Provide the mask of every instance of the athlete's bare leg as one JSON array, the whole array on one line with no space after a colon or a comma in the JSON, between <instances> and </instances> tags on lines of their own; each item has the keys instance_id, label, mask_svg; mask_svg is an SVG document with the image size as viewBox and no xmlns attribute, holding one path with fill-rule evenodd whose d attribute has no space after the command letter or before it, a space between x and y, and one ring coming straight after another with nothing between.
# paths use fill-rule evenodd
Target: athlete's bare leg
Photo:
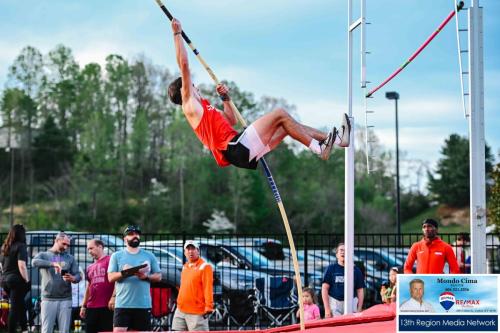
<instances>
[{"instance_id":1,"label":"athlete's bare leg","mask_svg":"<svg viewBox=\"0 0 500 333\"><path fill-rule=\"evenodd\" d=\"M284 129L283 128L279 128L274 134L274 135L269 143L269 146L271 151L275 149L288 135Z\"/></svg>"},{"instance_id":2,"label":"athlete's bare leg","mask_svg":"<svg viewBox=\"0 0 500 333\"><path fill-rule=\"evenodd\" d=\"M310 136L311 136L318 141L320 141L320 142L326 139L327 135L327 134L321 131L314 128L310 127L306 125L301 124L308 132Z\"/></svg>"},{"instance_id":3,"label":"athlete's bare leg","mask_svg":"<svg viewBox=\"0 0 500 333\"><path fill-rule=\"evenodd\" d=\"M288 135L308 147L313 139L320 141L325 140L329 136L325 133L299 123L294 119L283 109L279 108L261 117L252 123L264 145L269 145L270 147L275 147Z\"/></svg>"}]
</instances>

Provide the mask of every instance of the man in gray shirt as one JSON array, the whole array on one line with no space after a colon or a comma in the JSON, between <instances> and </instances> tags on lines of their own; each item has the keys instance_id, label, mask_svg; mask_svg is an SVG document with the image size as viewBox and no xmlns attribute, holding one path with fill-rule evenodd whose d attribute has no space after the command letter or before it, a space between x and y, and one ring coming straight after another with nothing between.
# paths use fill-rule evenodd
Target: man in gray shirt
<instances>
[{"instance_id":1,"label":"man in gray shirt","mask_svg":"<svg viewBox=\"0 0 500 333\"><path fill-rule=\"evenodd\" d=\"M63 232L59 232L56 236L53 246L45 252L39 252L33 259L32 266L39 268L41 273L41 288L42 294L41 311L42 333L52 333L57 318L59 333L69 333L70 328L72 305L72 294L71 283L78 283L81 279L78 266L73 256L66 252L70 244L71 238Z\"/></svg>"}]
</instances>

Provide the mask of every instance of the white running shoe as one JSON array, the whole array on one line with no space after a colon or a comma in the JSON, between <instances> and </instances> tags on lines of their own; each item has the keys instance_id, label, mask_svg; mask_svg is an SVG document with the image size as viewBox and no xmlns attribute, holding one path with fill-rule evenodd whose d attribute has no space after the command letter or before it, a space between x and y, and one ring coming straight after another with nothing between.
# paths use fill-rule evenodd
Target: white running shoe
<instances>
[{"instance_id":1,"label":"white running shoe","mask_svg":"<svg viewBox=\"0 0 500 333\"><path fill-rule=\"evenodd\" d=\"M350 138L351 126L350 121L348 115L344 113L343 116L342 120L341 127L337 133L338 136L341 142L337 144L341 147L348 147L350 143Z\"/></svg>"},{"instance_id":2,"label":"white running shoe","mask_svg":"<svg viewBox=\"0 0 500 333\"><path fill-rule=\"evenodd\" d=\"M332 131L333 132L328 133L328 137L322 142L320 144L321 151L320 156L320 158L324 160L328 160L334 144L335 138L338 134L337 132L338 132L336 128L334 127Z\"/></svg>"}]
</instances>

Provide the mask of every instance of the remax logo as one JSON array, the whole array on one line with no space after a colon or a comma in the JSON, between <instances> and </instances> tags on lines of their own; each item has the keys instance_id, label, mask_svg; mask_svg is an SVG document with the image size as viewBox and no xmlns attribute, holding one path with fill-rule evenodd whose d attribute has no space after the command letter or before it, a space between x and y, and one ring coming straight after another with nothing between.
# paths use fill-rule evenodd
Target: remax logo
<instances>
[{"instance_id":1,"label":"remax logo","mask_svg":"<svg viewBox=\"0 0 500 333\"><path fill-rule=\"evenodd\" d=\"M455 295L453 293L449 292L442 292L439 297L439 301L442 307L447 311L448 311L452 308L456 301L455 299Z\"/></svg>"}]
</instances>

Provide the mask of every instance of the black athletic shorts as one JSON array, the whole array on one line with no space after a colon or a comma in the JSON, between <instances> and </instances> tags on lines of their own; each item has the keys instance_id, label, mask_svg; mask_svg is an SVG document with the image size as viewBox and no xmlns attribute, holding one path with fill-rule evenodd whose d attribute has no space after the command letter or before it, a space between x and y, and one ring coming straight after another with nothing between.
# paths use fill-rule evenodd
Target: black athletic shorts
<instances>
[{"instance_id":1,"label":"black athletic shorts","mask_svg":"<svg viewBox=\"0 0 500 333\"><path fill-rule=\"evenodd\" d=\"M127 327L129 331L151 331L151 309L133 308L115 308L114 312L113 323L113 327Z\"/></svg>"},{"instance_id":2,"label":"black athletic shorts","mask_svg":"<svg viewBox=\"0 0 500 333\"><path fill-rule=\"evenodd\" d=\"M86 327L85 329L86 333L111 332L113 329L113 311L109 310L106 306L102 308L87 308L86 311L85 321Z\"/></svg>"},{"instance_id":3,"label":"black athletic shorts","mask_svg":"<svg viewBox=\"0 0 500 333\"><path fill-rule=\"evenodd\" d=\"M249 161L249 149L242 144L238 141L239 137L244 133L240 132L229 142L227 146L227 150L222 152L225 158L233 165L240 168L251 169L255 170L258 166L258 162L255 158Z\"/></svg>"}]
</instances>

